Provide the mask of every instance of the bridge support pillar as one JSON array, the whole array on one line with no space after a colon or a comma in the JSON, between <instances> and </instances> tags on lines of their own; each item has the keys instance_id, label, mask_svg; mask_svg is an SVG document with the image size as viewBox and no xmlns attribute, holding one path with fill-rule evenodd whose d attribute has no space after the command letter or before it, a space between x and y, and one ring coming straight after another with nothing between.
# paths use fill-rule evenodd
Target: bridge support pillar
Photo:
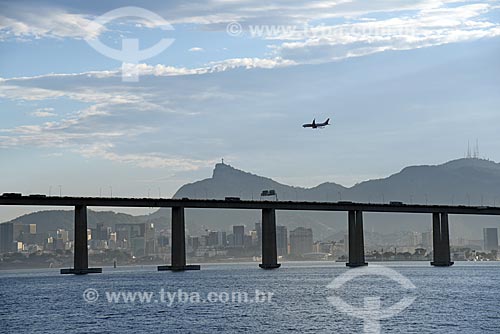
<instances>
[{"instance_id":1,"label":"bridge support pillar","mask_svg":"<svg viewBox=\"0 0 500 334\"><path fill-rule=\"evenodd\" d=\"M88 268L88 256L87 233L87 207L83 205L76 205L75 208L74 240L74 268L65 269L61 269L60 272L62 274L75 274L79 275L93 273L102 273L102 268Z\"/></svg>"},{"instance_id":2,"label":"bridge support pillar","mask_svg":"<svg viewBox=\"0 0 500 334\"><path fill-rule=\"evenodd\" d=\"M276 218L275 209L263 209L262 212L262 262L258 267L265 269L274 269L278 268L282 265L277 262L277 253L276 230Z\"/></svg>"},{"instance_id":3,"label":"bridge support pillar","mask_svg":"<svg viewBox=\"0 0 500 334\"><path fill-rule=\"evenodd\" d=\"M448 267L454 264L451 260L450 253L449 230L449 221L447 213L433 213L433 248L434 260L430 265L441 267Z\"/></svg>"},{"instance_id":4,"label":"bridge support pillar","mask_svg":"<svg viewBox=\"0 0 500 334\"><path fill-rule=\"evenodd\" d=\"M369 265L365 262L364 243L363 218L363 212L358 210L359 211L348 211L348 227L349 249L349 262L345 265L352 268L357 267L365 266Z\"/></svg>"},{"instance_id":5,"label":"bridge support pillar","mask_svg":"<svg viewBox=\"0 0 500 334\"><path fill-rule=\"evenodd\" d=\"M184 207L172 207L171 222L172 239L171 244L171 265L158 266L158 271L175 271L196 270L200 270L200 265L186 265L185 242L185 222Z\"/></svg>"}]
</instances>

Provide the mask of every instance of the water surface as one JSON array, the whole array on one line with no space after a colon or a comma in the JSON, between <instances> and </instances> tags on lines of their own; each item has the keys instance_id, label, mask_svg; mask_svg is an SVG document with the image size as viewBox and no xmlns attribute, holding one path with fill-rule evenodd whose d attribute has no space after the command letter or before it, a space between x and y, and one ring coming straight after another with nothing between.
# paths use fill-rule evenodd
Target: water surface
<instances>
[{"instance_id":1,"label":"water surface","mask_svg":"<svg viewBox=\"0 0 500 334\"><path fill-rule=\"evenodd\" d=\"M327 296L337 296L358 309L364 307L364 297L381 297L383 310L407 296L417 297L412 305L401 313L381 322L383 333L500 333L500 263L458 263L450 268L433 268L427 263L417 263L384 263L407 278L416 286L415 290L408 291L389 278L376 276L364 276L346 283L340 291L328 289L327 285L347 271L343 263L285 263L280 269L272 271L260 270L256 264L217 264L203 265L202 270L178 273L170 272L157 272L155 267L104 268L103 274L82 276L62 275L55 269L46 270L0 271L0 332L11 333L198 333L238 332L259 333L362 333L364 321L337 310L328 300ZM159 298L160 289L172 293L182 291L191 296L195 293L205 299L210 292L220 293L245 292L252 298L256 290L274 293L271 302L209 302L201 303L176 301L170 305ZM113 292L154 292L152 302L111 303L106 300L106 293ZM97 301L88 304L82 295L89 287L100 293Z\"/></svg>"}]
</instances>

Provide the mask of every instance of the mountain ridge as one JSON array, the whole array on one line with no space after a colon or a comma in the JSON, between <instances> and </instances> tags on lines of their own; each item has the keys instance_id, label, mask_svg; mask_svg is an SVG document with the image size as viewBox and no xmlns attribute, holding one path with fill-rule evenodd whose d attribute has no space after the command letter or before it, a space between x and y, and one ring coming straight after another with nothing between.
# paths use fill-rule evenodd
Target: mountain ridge
<instances>
[{"instance_id":1,"label":"mountain ridge","mask_svg":"<svg viewBox=\"0 0 500 334\"><path fill-rule=\"evenodd\" d=\"M485 204L485 199L489 199L494 206L496 197L500 195L496 190L500 183L500 164L486 159L464 158L454 160L438 165L422 165L405 167L400 171L384 178L375 179L364 181L350 187L346 187L334 182L325 182L310 188L292 186L277 182L271 179L243 171L226 164L220 163L216 164L211 178L198 181L184 185L175 193L174 198L214 198L221 199L227 196L233 196L245 199L256 199L262 190L275 189L280 200L317 200L330 201L343 199L364 202L386 202L390 200L419 203L452 204Z\"/></svg>"},{"instance_id":2,"label":"mountain ridge","mask_svg":"<svg viewBox=\"0 0 500 334\"><path fill-rule=\"evenodd\" d=\"M179 188L172 198L222 199L227 196L258 200L262 190L275 189L279 200L324 201L380 202L399 201L410 203L431 204L500 205L500 164L486 159L458 159L437 165L408 166L388 177L364 181L351 187L346 187L333 182L325 182L310 188L292 186L281 183L268 178L237 169L227 164L219 163L215 165L212 177L186 184ZM186 218L188 232L195 234L203 233L207 229L230 230L232 225L245 225L249 229L253 229L255 223L260 220L260 212L248 210L221 210L187 209ZM278 224L286 224L290 229L300 226L313 227L316 236L346 230L346 219L344 213L305 212L278 212ZM366 213L365 225L383 233L391 233L395 231L423 231L430 230L430 219L422 215L405 215L403 225L401 215L393 214L378 214ZM170 216L170 209L161 209L149 215L141 216L133 216L121 213L89 211L89 228L102 221L109 226L117 223L154 222L160 228L169 228ZM45 210L22 216L10 221L26 223L43 222L44 226L40 225L40 231L54 228L56 224L62 224L61 228L71 229L73 221L70 211ZM500 226L498 219L494 217L470 217L454 216L451 226L452 232L470 238L480 239L483 226Z\"/></svg>"}]
</instances>

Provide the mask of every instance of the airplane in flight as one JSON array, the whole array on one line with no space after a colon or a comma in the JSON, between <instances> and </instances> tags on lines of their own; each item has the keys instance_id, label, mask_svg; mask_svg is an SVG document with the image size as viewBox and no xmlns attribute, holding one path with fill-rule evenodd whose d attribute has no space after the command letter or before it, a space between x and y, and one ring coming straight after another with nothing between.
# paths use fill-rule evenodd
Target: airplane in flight
<instances>
[{"instance_id":1,"label":"airplane in flight","mask_svg":"<svg viewBox=\"0 0 500 334\"><path fill-rule=\"evenodd\" d=\"M329 125L330 118L329 118L323 123L316 123L315 118L312 123L308 124L304 124L303 127L304 128L310 128L314 129L323 128Z\"/></svg>"}]
</instances>

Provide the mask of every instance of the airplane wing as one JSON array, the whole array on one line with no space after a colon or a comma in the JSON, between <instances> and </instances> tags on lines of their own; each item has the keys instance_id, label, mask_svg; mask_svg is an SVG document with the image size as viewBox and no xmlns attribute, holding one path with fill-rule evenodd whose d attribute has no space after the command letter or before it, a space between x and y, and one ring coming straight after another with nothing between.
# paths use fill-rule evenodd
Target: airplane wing
<instances>
[{"instance_id":1,"label":"airplane wing","mask_svg":"<svg viewBox=\"0 0 500 334\"><path fill-rule=\"evenodd\" d=\"M330 118L329 118L324 122L316 125L319 127L325 127L329 125L330 125Z\"/></svg>"}]
</instances>

